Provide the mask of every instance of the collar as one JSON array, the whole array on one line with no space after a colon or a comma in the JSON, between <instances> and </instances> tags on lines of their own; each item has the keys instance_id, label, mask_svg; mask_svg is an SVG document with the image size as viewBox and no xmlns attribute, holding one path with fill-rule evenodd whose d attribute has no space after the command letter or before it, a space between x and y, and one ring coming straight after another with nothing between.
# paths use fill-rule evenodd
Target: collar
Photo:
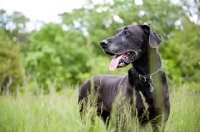
<instances>
[{"instance_id":1,"label":"collar","mask_svg":"<svg viewBox=\"0 0 200 132\"><path fill-rule=\"evenodd\" d=\"M133 72L138 76L139 80L143 81L144 82L148 82L149 84L153 84L153 81L152 76L157 74L161 72L162 70L162 63L160 63L160 67L159 68L156 72L145 75L142 75L137 72L133 66L132 68Z\"/></svg>"}]
</instances>

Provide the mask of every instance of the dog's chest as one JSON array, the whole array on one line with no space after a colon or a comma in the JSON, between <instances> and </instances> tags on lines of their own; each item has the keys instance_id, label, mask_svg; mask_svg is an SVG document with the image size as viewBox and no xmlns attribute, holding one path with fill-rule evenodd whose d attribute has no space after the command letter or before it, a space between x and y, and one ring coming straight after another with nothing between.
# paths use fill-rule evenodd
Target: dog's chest
<instances>
[{"instance_id":1,"label":"dog's chest","mask_svg":"<svg viewBox=\"0 0 200 132\"><path fill-rule=\"evenodd\" d=\"M135 97L133 98L136 105L137 110L138 109L142 109L146 107L151 107L153 104L153 97L152 99L153 94L154 93L150 92L149 87L150 89L150 84L143 82L139 80L138 81L134 86L135 87L134 90L134 95Z\"/></svg>"}]
</instances>

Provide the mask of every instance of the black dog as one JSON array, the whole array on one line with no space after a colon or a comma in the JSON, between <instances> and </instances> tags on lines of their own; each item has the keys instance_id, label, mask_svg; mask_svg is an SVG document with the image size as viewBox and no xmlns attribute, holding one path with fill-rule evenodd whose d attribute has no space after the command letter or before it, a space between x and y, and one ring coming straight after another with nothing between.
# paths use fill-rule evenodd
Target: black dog
<instances>
[{"instance_id":1,"label":"black dog","mask_svg":"<svg viewBox=\"0 0 200 132\"><path fill-rule=\"evenodd\" d=\"M96 103L97 111L97 115L101 116L105 123L108 123L109 121L112 110L112 105L116 97L119 93L120 90L122 94L126 99L126 102L132 106L132 109L136 111L140 124L150 121L153 127L153 131L158 131L161 126L158 125L162 124L162 128L163 132L170 112L170 106L168 88L167 80L164 72L162 69L162 64L159 55L157 47L161 43L162 39L158 34L154 32L146 25L134 25L123 27L117 30L117 34L100 42L101 45L105 53L109 55L114 56L111 62L109 67L111 71L117 69L115 68L124 67L131 63L132 65L128 72L128 75L124 76L100 75L95 76L85 82L79 91L79 96L78 100L81 106L80 113L82 114L85 103L80 103L84 101L87 103L88 97L91 93L93 86L96 93L97 102ZM147 106L148 115L144 115L145 108L147 103ZM134 99L136 103L134 103Z\"/></svg>"}]
</instances>

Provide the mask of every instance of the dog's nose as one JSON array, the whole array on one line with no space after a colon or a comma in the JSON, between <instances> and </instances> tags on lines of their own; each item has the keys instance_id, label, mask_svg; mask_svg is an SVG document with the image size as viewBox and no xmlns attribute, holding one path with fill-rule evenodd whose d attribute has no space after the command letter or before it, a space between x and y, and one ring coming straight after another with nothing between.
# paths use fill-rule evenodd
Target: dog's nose
<instances>
[{"instance_id":1,"label":"dog's nose","mask_svg":"<svg viewBox=\"0 0 200 132\"><path fill-rule=\"evenodd\" d=\"M100 43L102 47L102 48L106 48L106 47L108 44L109 43L105 40L101 41Z\"/></svg>"}]
</instances>

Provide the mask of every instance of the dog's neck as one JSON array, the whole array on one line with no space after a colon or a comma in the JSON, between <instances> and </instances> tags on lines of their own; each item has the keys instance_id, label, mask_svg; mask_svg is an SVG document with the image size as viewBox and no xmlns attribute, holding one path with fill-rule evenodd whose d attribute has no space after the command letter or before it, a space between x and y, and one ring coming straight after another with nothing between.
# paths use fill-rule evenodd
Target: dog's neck
<instances>
[{"instance_id":1,"label":"dog's neck","mask_svg":"<svg viewBox=\"0 0 200 132\"><path fill-rule=\"evenodd\" d=\"M151 74L161 70L162 66L162 65L158 51L158 49L156 48L151 48L149 45L146 50L148 51L146 52L137 60L132 63L132 65L136 72L141 75L151 75Z\"/></svg>"}]
</instances>

